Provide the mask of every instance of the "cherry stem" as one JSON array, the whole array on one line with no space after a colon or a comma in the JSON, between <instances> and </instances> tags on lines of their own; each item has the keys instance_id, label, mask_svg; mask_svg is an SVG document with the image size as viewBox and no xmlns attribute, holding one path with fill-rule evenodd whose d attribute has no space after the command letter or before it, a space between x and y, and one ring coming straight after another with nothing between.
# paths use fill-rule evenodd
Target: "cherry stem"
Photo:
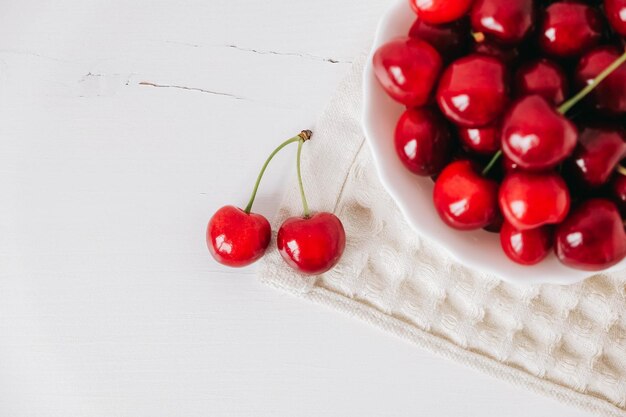
<instances>
[{"instance_id":1,"label":"cherry stem","mask_svg":"<svg viewBox=\"0 0 626 417\"><path fill-rule=\"evenodd\" d=\"M301 155L302 147L306 139L303 138L298 141L297 160L296 159L297 164L297 174L299 187L303 208L303 214L304 218L308 218L310 213L309 214L309 209L305 194L301 173Z\"/></svg>"},{"instance_id":2,"label":"cherry stem","mask_svg":"<svg viewBox=\"0 0 626 417\"><path fill-rule=\"evenodd\" d=\"M286 146L290 144L298 141L302 141L305 137L310 138L312 132L305 130L299 134L285 141L272 151L272 152L268 157L263 165L261 170L258 175L250 198L248 203L244 211L248 214L250 213L262 178L268 165L275 155Z\"/></svg>"},{"instance_id":3,"label":"cherry stem","mask_svg":"<svg viewBox=\"0 0 626 417\"><path fill-rule=\"evenodd\" d=\"M626 62L626 50L621 56L603 70L598 76L588 83L588 85L581 90L574 96L558 107L557 111L564 115L573 107L584 98L600 84L605 79L614 71L619 67ZM503 151L499 150L493 157L482 171L482 175L485 176L501 156ZM622 168L617 170L624 175L626 175L626 169Z\"/></svg>"},{"instance_id":4,"label":"cherry stem","mask_svg":"<svg viewBox=\"0 0 626 417\"><path fill-rule=\"evenodd\" d=\"M626 176L626 167L620 164L619 163L616 167L617 172L622 175Z\"/></svg>"},{"instance_id":5,"label":"cherry stem","mask_svg":"<svg viewBox=\"0 0 626 417\"><path fill-rule=\"evenodd\" d=\"M598 76L588 83L589 84L574 96L560 106L558 110L561 114L565 114L574 106L585 97L599 84L611 74L615 70L625 62L626 62L626 50L621 56L603 70Z\"/></svg>"},{"instance_id":6,"label":"cherry stem","mask_svg":"<svg viewBox=\"0 0 626 417\"><path fill-rule=\"evenodd\" d=\"M487 174L495 164L501 156L502 154L502 150L498 150L498 151L492 158L482 171L482 175L486 177Z\"/></svg>"}]
</instances>

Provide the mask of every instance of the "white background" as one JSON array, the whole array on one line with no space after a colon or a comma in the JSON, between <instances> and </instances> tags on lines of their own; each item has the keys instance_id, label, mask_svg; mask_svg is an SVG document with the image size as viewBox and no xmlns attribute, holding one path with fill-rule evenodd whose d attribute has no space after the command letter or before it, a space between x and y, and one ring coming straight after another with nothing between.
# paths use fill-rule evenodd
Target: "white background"
<instances>
[{"instance_id":1,"label":"white background","mask_svg":"<svg viewBox=\"0 0 626 417\"><path fill-rule=\"evenodd\" d=\"M138 0L5 0L0 3L0 416L14 417L307 416L584 416L578 411L442 360L348 318L263 287L254 280L254 268L231 271L211 261L204 243L204 227L212 212L225 203L244 205L256 173L267 153L280 141L312 125L355 55L367 46L386 1L326 0L274 0L263 2L236 0L158 1ZM293 152L284 152L270 170L254 209L271 217L279 201L286 175L293 175ZM179 87L151 87L140 82Z\"/></svg>"}]
</instances>

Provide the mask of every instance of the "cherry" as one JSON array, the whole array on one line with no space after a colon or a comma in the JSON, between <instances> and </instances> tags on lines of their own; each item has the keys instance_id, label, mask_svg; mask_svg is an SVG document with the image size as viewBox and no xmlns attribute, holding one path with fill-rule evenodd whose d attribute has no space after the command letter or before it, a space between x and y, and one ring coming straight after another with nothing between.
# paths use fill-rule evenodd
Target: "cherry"
<instances>
[{"instance_id":1,"label":"cherry","mask_svg":"<svg viewBox=\"0 0 626 417\"><path fill-rule=\"evenodd\" d=\"M326 272L337 264L345 248L345 233L341 222L333 213L321 212L309 217L291 217L282 224L277 234L277 247L284 260L292 267L302 273L316 275Z\"/></svg>"},{"instance_id":2,"label":"cherry","mask_svg":"<svg viewBox=\"0 0 626 417\"><path fill-rule=\"evenodd\" d=\"M580 134L578 144L572 156L572 161L570 169L578 180L587 186L596 187L603 185L608 181L615 168L622 158L626 157L626 133L622 130L618 128L606 127L585 127Z\"/></svg>"},{"instance_id":3,"label":"cherry","mask_svg":"<svg viewBox=\"0 0 626 417\"><path fill-rule=\"evenodd\" d=\"M621 64L601 83L597 85L590 94L591 101L597 110L604 111L613 114L626 114L626 65ZM575 81L581 87L588 85L606 68L620 59L620 53L616 48L610 47L600 47L591 51L582 57L575 72Z\"/></svg>"},{"instance_id":4,"label":"cherry","mask_svg":"<svg viewBox=\"0 0 626 417\"><path fill-rule=\"evenodd\" d=\"M408 0L413 10L418 14L419 18L430 24L439 24L451 22L459 19L467 13L471 6L473 0L456 0L452 1L446 0Z\"/></svg>"},{"instance_id":5,"label":"cherry","mask_svg":"<svg viewBox=\"0 0 626 417\"><path fill-rule=\"evenodd\" d=\"M619 167L620 172L614 175L610 182L609 188L610 190L611 196L620 211L622 216L626 219L626 168Z\"/></svg>"},{"instance_id":6,"label":"cherry","mask_svg":"<svg viewBox=\"0 0 626 417\"><path fill-rule=\"evenodd\" d=\"M437 101L444 115L459 125L467 127L475 127L484 126L494 121L502 112L507 102L507 91L506 68L500 60L486 55L473 54L455 61L445 70L440 80L436 95Z\"/></svg>"},{"instance_id":7,"label":"cherry","mask_svg":"<svg viewBox=\"0 0 626 417\"><path fill-rule=\"evenodd\" d=\"M220 208L211 218L208 224L206 235L207 246L212 256L220 263L232 267L241 267L251 264L263 256L271 240L271 228L267 219L263 215L252 213L247 213L243 210L233 206L229 205Z\"/></svg>"},{"instance_id":8,"label":"cherry","mask_svg":"<svg viewBox=\"0 0 626 417\"><path fill-rule=\"evenodd\" d=\"M602 37L603 28L602 17L596 8L576 1L559 1L548 6L544 11L541 24L539 30L540 34L539 45L545 53L556 57L567 58L579 56L598 44Z\"/></svg>"},{"instance_id":9,"label":"cherry","mask_svg":"<svg viewBox=\"0 0 626 417\"><path fill-rule=\"evenodd\" d=\"M498 213L497 202L498 183L482 176L474 163L468 160L460 160L451 163L440 174L435 183L433 194L435 208L443 221L452 228L463 230L480 229L492 223L496 218Z\"/></svg>"},{"instance_id":10,"label":"cherry","mask_svg":"<svg viewBox=\"0 0 626 417\"><path fill-rule=\"evenodd\" d=\"M519 68L515 76L515 89L517 97L536 94L540 95L550 102L556 105L564 101L568 94L567 77L558 65L546 59L532 61Z\"/></svg>"},{"instance_id":11,"label":"cherry","mask_svg":"<svg viewBox=\"0 0 626 417\"><path fill-rule=\"evenodd\" d=\"M579 269L594 271L602 270L618 263L626 256L626 232L617 208L613 202L605 199L592 199L583 203L576 209L569 216L557 229L555 242L555 252L560 261L567 266Z\"/></svg>"},{"instance_id":12,"label":"cherry","mask_svg":"<svg viewBox=\"0 0 626 417\"><path fill-rule=\"evenodd\" d=\"M619 34L626 37L626 0L604 0L604 7L605 13L610 24L613 29Z\"/></svg>"},{"instance_id":13,"label":"cherry","mask_svg":"<svg viewBox=\"0 0 626 417\"><path fill-rule=\"evenodd\" d=\"M432 46L447 60L453 59L463 52L466 48L468 43L469 24L466 19L458 20L447 24L435 25L427 23L422 19L417 19L410 29L409 36L416 39L420 39L427 42Z\"/></svg>"},{"instance_id":14,"label":"cherry","mask_svg":"<svg viewBox=\"0 0 626 417\"><path fill-rule=\"evenodd\" d=\"M428 43L422 40L405 37L393 40L380 47L375 53L373 59L374 74L386 92L395 100L409 107L427 104L442 67L442 61L438 52Z\"/></svg>"},{"instance_id":15,"label":"cherry","mask_svg":"<svg viewBox=\"0 0 626 417\"><path fill-rule=\"evenodd\" d=\"M343 253L346 241L344 228L340 220L334 214L326 212L320 212L311 216L304 190L300 166L302 146L306 138L298 142L297 163L297 174L299 187L303 208L303 217L291 217L284 221L277 234L277 245L279 252L288 265L300 272L314 275L324 273L336 265Z\"/></svg>"},{"instance_id":16,"label":"cherry","mask_svg":"<svg viewBox=\"0 0 626 417\"><path fill-rule=\"evenodd\" d=\"M502 130L502 147L505 154L514 162L524 169L535 170L544 170L554 167L566 158L574 149L577 139L577 130L573 123L556 111L546 99L538 95L532 95L521 98L513 104L504 118Z\"/></svg>"},{"instance_id":17,"label":"cherry","mask_svg":"<svg viewBox=\"0 0 626 417\"><path fill-rule=\"evenodd\" d=\"M434 175L441 171L450 159L452 148L452 139L445 121L438 113L426 108L407 109L401 116L397 124L395 135L395 149L400 159L406 168L417 175L426 176Z\"/></svg>"},{"instance_id":18,"label":"cherry","mask_svg":"<svg viewBox=\"0 0 626 417\"><path fill-rule=\"evenodd\" d=\"M536 228L545 225L559 223L564 220L570 209L570 193L564 180L556 173L536 173L519 171L508 174L501 184L498 197L500 208L506 220L516 229L525 230Z\"/></svg>"},{"instance_id":19,"label":"cherry","mask_svg":"<svg viewBox=\"0 0 626 417\"><path fill-rule=\"evenodd\" d=\"M459 136L463 144L470 150L479 154L490 155L496 153L500 148L500 130L499 126L497 123L483 127L474 128L458 127Z\"/></svg>"},{"instance_id":20,"label":"cherry","mask_svg":"<svg viewBox=\"0 0 626 417\"><path fill-rule=\"evenodd\" d=\"M544 259L549 253L552 246L552 229L548 226L526 230L518 230L509 223L505 222L501 229L500 236L501 247L506 255L515 262L524 265L533 265L538 263Z\"/></svg>"},{"instance_id":21,"label":"cherry","mask_svg":"<svg viewBox=\"0 0 626 417\"><path fill-rule=\"evenodd\" d=\"M471 11L471 19L472 29L476 32L482 32L487 36L499 42L507 44L516 44L521 42L529 33L534 23L534 13L533 0L524 0L508 1L504 2L500 0L476 0Z\"/></svg>"}]
</instances>

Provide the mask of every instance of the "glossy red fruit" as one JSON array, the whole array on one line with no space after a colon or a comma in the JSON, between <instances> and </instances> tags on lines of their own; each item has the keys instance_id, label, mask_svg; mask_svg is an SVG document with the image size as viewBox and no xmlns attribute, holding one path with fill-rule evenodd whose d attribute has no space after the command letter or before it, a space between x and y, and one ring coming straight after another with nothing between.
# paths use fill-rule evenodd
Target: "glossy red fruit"
<instances>
[{"instance_id":1,"label":"glossy red fruit","mask_svg":"<svg viewBox=\"0 0 626 417\"><path fill-rule=\"evenodd\" d=\"M604 0L604 7L605 13L610 24L614 31L623 36L626 37L626 0Z\"/></svg>"},{"instance_id":2,"label":"glossy red fruit","mask_svg":"<svg viewBox=\"0 0 626 417\"><path fill-rule=\"evenodd\" d=\"M524 265L533 265L538 263L544 259L549 253L552 246L552 229L548 226L527 230L518 230L510 224L505 222L501 229L500 236L501 247L506 255L515 262Z\"/></svg>"},{"instance_id":3,"label":"glossy red fruit","mask_svg":"<svg viewBox=\"0 0 626 417\"><path fill-rule=\"evenodd\" d=\"M503 111L507 103L507 85L506 68L501 61L493 57L477 54L473 54L455 61L445 70L440 80L436 95L437 101L444 115L457 124L467 127L478 127L487 125L495 121Z\"/></svg>"},{"instance_id":4,"label":"glossy red fruit","mask_svg":"<svg viewBox=\"0 0 626 417\"><path fill-rule=\"evenodd\" d=\"M282 224L277 235L277 246L281 255L288 265L300 272L312 275L322 274L335 266L342 256L345 246L345 232L341 222L333 213L321 212L307 218L299 217L291 217Z\"/></svg>"},{"instance_id":5,"label":"glossy red fruit","mask_svg":"<svg viewBox=\"0 0 626 417\"><path fill-rule=\"evenodd\" d=\"M468 160L460 160L452 163L443 170L435 183L433 195L435 208L443 221L452 228L463 230L472 230L482 228L492 223L496 218L498 213L497 202L498 184L493 180L483 177L475 164Z\"/></svg>"},{"instance_id":6,"label":"glossy red fruit","mask_svg":"<svg viewBox=\"0 0 626 417\"><path fill-rule=\"evenodd\" d=\"M521 97L536 94L540 95L550 102L556 105L562 103L568 96L567 76L558 65L553 62L546 59L540 59L542 60L532 61L519 68L515 76L515 88L516 96Z\"/></svg>"},{"instance_id":7,"label":"glossy red fruit","mask_svg":"<svg viewBox=\"0 0 626 417\"><path fill-rule=\"evenodd\" d=\"M620 211L623 218L626 219L626 175L619 174L615 174L610 182L610 190L611 196Z\"/></svg>"},{"instance_id":8,"label":"glossy red fruit","mask_svg":"<svg viewBox=\"0 0 626 417\"><path fill-rule=\"evenodd\" d=\"M578 180L587 186L592 187L598 187L606 183L610 178L616 166L626 155L626 133L622 130L618 128L608 127L587 127L582 130L580 134L578 144L572 157L571 169Z\"/></svg>"},{"instance_id":9,"label":"glossy red fruit","mask_svg":"<svg viewBox=\"0 0 626 417\"><path fill-rule=\"evenodd\" d=\"M424 41L407 37L393 40L381 46L375 53L373 59L373 66L375 75L384 90L395 100L409 107L425 105L428 101L432 91L441 71L442 63L440 55L431 45Z\"/></svg>"},{"instance_id":10,"label":"glossy red fruit","mask_svg":"<svg viewBox=\"0 0 626 417\"><path fill-rule=\"evenodd\" d=\"M561 114L557 112L555 108L542 97L538 95L534 95L521 98L513 104L503 119L502 132L502 149L508 157L522 168L530 170L544 170L554 167L570 155L575 147L577 139L577 130L574 124Z\"/></svg>"},{"instance_id":11,"label":"glossy red fruit","mask_svg":"<svg viewBox=\"0 0 626 417\"><path fill-rule=\"evenodd\" d=\"M566 218L570 208L570 193L564 180L556 173L537 173L518 171L507 175L501 184L498 197L500 209L506 221L519 230L526 230L536 228L544 225L560 223Z\"/></svg>"},{"instance_id":12,"label":"glossy red fruit","mask_svg":"<svg viewBox=\"0 0 626 417\"><path fill-rule=\"evenodd\" d=\"M439 24L451 22L461 18L469 11L473 0L408 0L413 10L418 14L419 18L430 24Z\"/></svg>"},{"instance_id":13,"label":"glossy red fruit","mask_svg":"<svg viewBox=\"0 0 626 417\"><path fill-rule=\"evenodd\" d=\"M471 19L472 29L476 32L481 32L491 38L499 42L507 44L518 44L528 35L534 23L535 18L533 0L517 0L513 1L491 0L476 0L471 10Z\"/></svg>"},{"instance_id":14,"label":"glossy red fruit","mask_svg":"<svg viewBox=\"0 0 626 417\"><path fill-rule=\"evenodd\" d=\"M264 216L253 213L249 214L239 208L229 205L220 208L211 218L207 226L206 237L207 246L212 256L220 263L232 267L241 267L251 264L263 256L269 244L271 237L271 228L269 222Z\"/></svg>"},{"instance_id":15,"label":"glossy red fruit","mask_svg":"<svg viewBox=\"0 0 626 417\"><path fill-rule=\"evenodd\" d=\"M472 128L458 127L459 136L463 144L470 150L479 154L488 155L494 154L496 152L500 149L500 132L499 123L482 127Z\"/></svg>"},{"instance_id":16,"label":"glossy red fruit","mask_svg":"<svg viewBox=\"0 0 626 417\"><path fill-rule=\"evenodd\" d=\"M599 84L595 88L589 95L591 103L597 110L602 111L616 115L622 115L626 114L626 64L622 64L605 79ZM621 54L618 49L611 47L601 47L593 50L581 58L575 73L575 80L577 84L581 88L585 86L600 74L603 70L617 59Z\"/></svg>"},{"instance_id":17,"label":"glossy red fruit","mask_svg":"<svg viewBox=\"0 0 626 417\"><path fill-rule=\"evenodd\" d=\"M450 159L452 152L452 139L447 125L444 119L434 111L426 108L407 109L399 119L395 132L395 148L398 156L406 168L417 175L426 176L434 175L441 171Z\"/></svg>"},{"instance_id":18,"label":"glossy red fruit","mask_svg":"<svg viewBox=\"0 0 626 417\"><path fill-rule=\"evenodd\" d=\"M450 23L438 25L429 24L421 19L417 19L410 29L409 34L410 37L428 42L432 46L439 52L441 56L447 60L453 59L465 51L467 47L469 38L469 22L465 19L458 20Z\"/></svg>"},{"instance_id":19,"label":"glossy red fruit","mask_svg":"<svg viewBox=\"0 0 626 417\"><path fill-rule=\"evenodd\" d=\"M561 1L552 4L545 9L541 21L539 43L542 50L549 55L562 58L569 58L579 56L598 44L602 40L603 24L602 16L596 8L577 1Z\"/></svg>"},{"instance_id":20,"label":"glossy red fruit","mask_svg":"<svg viewBox=\"0 0 626 417\"><path fill-rule=\"evenodd\" d=\"M555 251L557 256L562 263L573 268L592 271L603 270L620 262L626 255L626 232L617 208L613 202L603 199L592 199L583 203L571 213L569 217L557 228L555 239Z\"/></svg>"}]
</instances>

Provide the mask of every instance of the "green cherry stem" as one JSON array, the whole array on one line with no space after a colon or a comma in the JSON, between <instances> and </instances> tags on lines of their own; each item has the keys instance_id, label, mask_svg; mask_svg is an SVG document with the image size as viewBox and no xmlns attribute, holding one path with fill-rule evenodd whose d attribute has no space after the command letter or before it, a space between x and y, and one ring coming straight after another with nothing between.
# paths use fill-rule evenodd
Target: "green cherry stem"
<instances>
[{"instance_id":1,"label":"green cherry stem","mask_svg":"<svg viewBox=\"0 0 626 417\"><path fill-rule=\"evenodd\" d=\"M623 64L626 60L626 50L621 56L608 66L595 78L591 81L581 90L574 96L560 106L558 110L561 114L565 114L574 106L585 97L599 84L611 74L615 70Z\"/></svg>"},{"instance_id":2,"label":"green cherry stem","mask_svg":"<svg viewBox=\"0 0 626 417\"><path fill-rule=\"evenodd\" d=\"M564 115L573 107L591 92L616 69L626 62L626 50L622 55L609 65L595 78L590 82L574 96L559 106L557 110L560 113ZM485 176L501 156L503 151L499 150L492 158L482 172L482 175ZM624 173L625 176L626 174L620 170L620 173Z\"/></svg>"},{"instance_id":3,"label":"green cherry stem","mask_svg":"<svg viewBox=\"0 0 626 417\"><path fill-rule=\"evenodd\" d=\"M620 164L618 164L616 168L616 171L620 174L626 176L626 167Z\"/></svg>"},{"instance_id":4,"label":"green cherry stem","mask_svg":"<svg viewBox=\"0 0 626 417\"><path fill-rule=\"evenodd\" d=\"M482 171L482 175L486 177L487 174L499 159L503 153L502 150L498 150L497 152L492 158Z\"/></svg>"},{"instance_id":5,"label":"green cherry stem","mask_svg":"<svg viewBox=\"0 0 626 417\"><path fill-rule=\"evenodd\" d=\"M307 138L302 137L299 141L298 144L297 157L296 161L297 167L297 174L299 187L303 208L303 217L308 218L310 214L308 204L306 198L301 173L301 155L302 147L305 141L310 139L310 133Z\"/></svg>"},{"instance_id":6,"label":"green cherry stem","mask_svg":"<svg viewBox=\"0 0 626 417\"><path fill-rule=\"evenodd\" d=\"M251 212L254 201L262 178L268 165L275 155L281 150L288 145L295 142L302 141L304 137L310 138L312 132L305 130L299 134L285 141L272 151L272 152L268 157L263 165L261 170L258 175L250 198L248 203L244 211L248 214Z\"/></svg>"}]
</instances>

